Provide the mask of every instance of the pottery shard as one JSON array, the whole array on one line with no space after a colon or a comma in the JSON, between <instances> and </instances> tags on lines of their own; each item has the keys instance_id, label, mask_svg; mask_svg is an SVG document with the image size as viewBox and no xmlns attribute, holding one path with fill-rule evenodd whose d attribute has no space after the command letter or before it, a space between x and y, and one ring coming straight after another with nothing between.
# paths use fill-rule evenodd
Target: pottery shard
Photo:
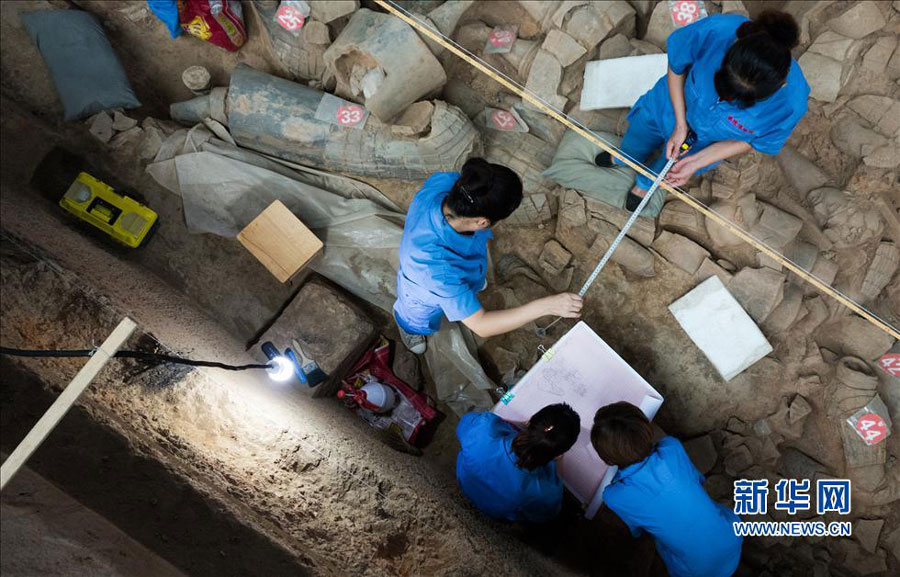
<instances>
[{"instance_id":1,"label":"pottery shard","mask_svg":"<svg viewBox=\"0 0 900 577\"><path fill-rule=\"evenodd\" d=\"M855 198L840 190L828 187L823 187L810 192L807 199L812 207L814 216L820 227L824 228L824 234L838 249L855 247L874 239L880 238L883 230L883 222L877 209L868 202Z\"/></svg>"},{"instance_id":2,"label":"pottery shard","mask_svg":"<svg viewBox=\"0 0 900 577\"><path fill-rule=\"evenodd\" d=\"M618 34L603 41L599 48L598 55L598 59L608 59L624 57L631 55L633 48L628 38L622 34Z\"/></svg>"},{"instance_id":3,"label":"pottery shard","mask_svg":"<svg viewBox=\"0 0 900 577\"><path fill-rule=\"evenodd\" d=\"M885 19L876 2L856 2L847 10L840 15L828 21L827 25L831 30L854 39L860 39L882 28L886 23Z\"/></svg>"},{"instance_id":4,"label":"pottery shard","mask_svg":"<svg viewBox=\"0 0 900 577\"><path fill-rule=\"evenodd\" d=\"M320 22L327 23L353 12L360 6L358 0L309 0L310 10L310 17Z\"/></svg>"},{"instance_id":5,"label":"pottery shard","mask_svg":"<svg viewBox=\"0 0 900 577\"><path fill-rule=\"evenodd\" d=\"M866 126L851 114L839 119L833 126L830 132L831 140L840 151L856 158L869 156L888 144L888 139L874 130Z\"/></svg>"},{"instance_id":6,"label":"pottery shard","mask_svg":"<svg viewBox=\"0 0 900 577\"><path fill-rule=\"evenodd\" d=\"M760 216L757 222L749 231L757 238L766 244L779 249L791 242L796 237L803 225L802 220L769 204L760 203L762 208Z\"/></svg>"},{"instance_id":7,"label":"pottery shard","mask_svg":"<svg viewBox=\"0 0 900 577\"><path fill-rule=\"evenodd\" d=\"M628 35L633 32L635 23L635 11L625 1L617 0L613 2L593 3L573 9L564 27L565 32L572 36L587 49L591 50L607 37L611 33L615 31Z\"/></svg>"},{"instance_id":8,"label":"pottery shard","mask_svg":"<svg viewBox=\"0 0 900 577\"><path fill-rule=\"evenodd\" d=\"M768 333L773 334L778 334L783 332L790 328L793 323L797 320L802 305L803 297L803 288L789 284L785 286L784 293L782 300L766 318L761 327Z\"/></svg>"},{"instance_id":9,"label":"pottery shard","mask_svg":"<svg viewBox=\"0 0 900 577\"><path fill-rule=\"evenodd\" d=\"M663 230L651 246L655 250L670 262L691 275L695 274L704 260L710 256L709 252L701 246L684 236Z\"/></svg>"},{"instance_id":10,"label":"pottery shard","mask_svg":"<svg viewBox=\"0 0 900 577\"><path fill-rule=\"evenodd\" d=\"M848 102L847 106L877 128L883 134L889 137L897 134L900 130L900 101L895 100L888 97L868 94L855 97Z\"/></svg>"},{"instance_id":11,"label":"pottery shard","mask_svg":"<svg viewBox=\"0 0 900 577\"><path fill-rule=\"evenodd\" d=\"M837 33L833 31L828 30L819 35L815 40L813 45L808 48L809 52L826 56L839 62L844 61L847 57L856 41L852 38Z\"/></svg>"},{"instance_id":12,"label":"pottery shard","mask_svg":"<svg viewBox=\"0 0 900 577\"><path fill-rule=\"evenodd\" d=\"M723 460L726 473L733 477L737 477L740 473L753 465L754 459L746 445L741 445Z\"/></svg>"},{"instance_id":13,"label":"pottery shard","mask_svg":"<svg viewBox=\"0 0 900 577\"><path fill-rule=\"evenodd\" d=\"M526 83L526 88L554 107L559 108L565 104L565 97L558 95L557 91L562 77L562 66L553 54L544 49L539 50L532 63Z\"/></svg>"},{"instance_id":14,"label":"pottery shard","mask_svg":"<svg viewBox=\"0 0 900 577\"><path fill-rule=\"evenodd\" d=\"M870 263L862 284L861 293L864 299L868 301L874 300L888 284L896 272L900 263L900 252L894 243L887 242L881 242L877 249L873 259Z\"/></svg>"},{"instance_id":15,"label":"pottery shard","mask_svg":"<svg viewBox=\"0 0 900 577\"><path fill-rule=\"evenodd\" d=\"M707 238L703 215L682 201L677 200L666 203L659 216L659 223L661 228L679 233L697 242L701 242Z\"/></svg>"},{"instance_id":16,"label":"pottery shard","mask_svg":"<svg viewBox=\"0 0 900 577\"><path fill-rule=\"evenodd\" d=\"M785 145L776 157L778 163L789 184L804 198L812 190L823 186L828 183L829 179L826 173L815 164L790 145Z\"/></svg>"},{"instance_id":17,"label":"pottery shard","mask_svg":"<svg viewBox=\"0 0 900 577\"><path fill-rule=\"evenodd\" d=\"M898 41L897 36L884 36L877 39L870 49L864 54L862 67L874 75L879 76L885 73L889 62L897 47Z\"/></svg>"},{"instance_id":18,"label":"pottery shard","mask_svg":"<svg viewBox=\"0 0 900 577\"><path fill-rule=\"evenodd\" d=\"M138 121L125 115L125 114L117 110L113 112L113 119L112 128L116 131L121 132L126 131L138 125Z\"/></svg>"},{"instance_id":19,"label":"pottery shard","mask_svg":"<svg viewBox=\"0 0 900 577\"><path fill-rule=\"evenodd\" d=\"M810 87L810 96L817 100L827 102L835 102L843 85L844 67L842 63L823 55L808 51L799 58L798 63Z\"/></svg>"},{"instance_id":20,"label":"pottery shard","mask_svg":"<svg viewBox=\"0 0 900 577\"><path fill-rule=\"evenodd\" d=\"M538 261L539 265L552 275L559 275L572 259L572 254L557 241L552 239L545 244Z\"/></svg>"},{"instance_id":21,"label":"pottery shard","mask_svg":"<svg viewBox=\"0 0 900 577\"><path fill-rule=\"evenodd\" d=\"M107 144L114 135L113 124L113 120L106 111L101 111L89 119L89 132L100 141Z\"/></svg>"},{"instance_id":22,"label":"pottery shard","mask_svg":"<svg viewBox=\"0 0 900 577\"><path fill-rule=\"evenodd\" d=\"M767 317L778 305L782 301L783 297L785 275L768 268L753 268L745 267L734 276L729 286L729 290L735 298L753 319L758 323L762 323Z\"/></svg>"},{"instance_id":23,"label":"pottery shard","mask_svg":"<svg viewBox=\"0 0 900 577\"><path fill-rule=\"evenodd\" d=\"M790 424L795 424L805 419L808 415L812 413L812 408L806 398L798 394L790 401L788 412L788 420Z\"/></svg>"},{"instance_id":24,"label":"pottery shard","mask_svg":"<svg viewBox=\"0 0 900 577\"><path fill-rule=\"evenodd\" d=\"M870 553L875 553L884 523L884 519L859 519L853 523L853 528L852 532L853 536L860 544L864 549Z\"/></svg>"},{"instance_id":25,"label":"pottery shard","mask_svg":"<svg viewBox=\"0 0 900 577\"><path fill-rule=\"evenodd\" d=\"M636 275L644 277L655 277L655 258L652 252L626 236L617 247L610 259ZM593 218L590 222L591 229L596 231L597 235L590 249L590 255L592 259L599 260L606 251L620 229L605 221Z\"/></svg>"},{"instance_id":26,"label":"pottery shard","mask_svg":"<svg viewBox=\"0 0 900 577\"><path fill-rule=\"evenodd\" d=\"M700 282L704 281L712 276L717 276L726 287L729 285L733 275L707 257L705 258L695 273L696 278Z\"/></svg>"},{"instance_id":27,"label":"pottery shard","mask_svg":"<svg viewBox=\"0 0 900 577\"><path fill-rule=\"evenodd\" d=\"M796 240L784 247L783 252L784 256L805 271L811 271L817 261L819 253L819 249L814 245L807 242ZM792 273L789 277L790 281L796 284L803 283L801 279Z\"/></svg>"},{"instance_id":28,"label":"pottery shard","mask_svg":"<svg viewBox=\"0 0 900 577\"><path fill-rule=\"evenodd\" d=\"M562 66L566 67L572 64L576 60L586 53L586 49L571 36L557 29L552 29L547 35L541 47L555 56Z\"/></svg>"},{"instance_id":29,"label":"pottery shard","mask_svg":"<svg viewBox=\"0 0 900 577\"><path fill-rule=\"evenodd\" d=\"M602 201L585 196L584 200L586 209L591 215L613 224L621 229L631 216L633 214L621 208L612 206ZM651 218L640 217L635 220L626 235L644 246L650 246L656 234L655 220Z\"/></svg>"},{"instance_id":30,"label":"pottery shard","mask_svg":"<svg viewBox=\"0 0 900 577\"><path fill-rule=\"evenodd\" d=\"M828 325L834 330L822 330L816 336L816 341L820 346L849 355L870 361L878 358L890 349L894 342L892 337L877 327L860 317L854 316L847 316L836 322Z\"/></svg>"},{"instance_id":31,"label":"pottery shard","mask_svg":"<svg viewBox=\"0 0 900 577\"><path fill-rule=\"evenodd\" d=\"M710 208L723 217L745 230L751 228L756 222L758 218L758 210L755 195L751 194L742 197L735 201L721 201L713 203ZM714 246L724 248L737 246L743 242L740 238L730 232L725 227L706 217L705 222L706 230Z\"/></svg>"},{"instance_id":32,"label":"pottery shard","mask_svg":"<svg viewBox=\"0 0 900 577\"><path fill-rule=\"evenodd\" d=\"M700 473L705 475L715 466L718 456L714 443L710 435L703 435L703 436L688 440L683 443L683 447L694 465Z\"/></svg>"},{"instance_id":33,"label":"pottery shard","mask_svg":"<svg viewBox=\"0 0 900 577\"><path fill-rule=\"evenodd\" d=\"M676 29L666 2L660 2L655 7L651 15L647 30L643 39L655 45L664 50L666 50L667 37Z\"/></svg>"},{"instance_id":34,"label":"pottery shard","mask_svg":"<svg viewBox=\"0 0 900 577\"><path fill-rule=\"evenodd\" d=\"M430 128L432 116L434 112L434 103L427 101L421 101L412 104L403 111L393 122L391 129L393 134L404 136L417 136L426 132Z\"/></svg>"}]
</instances>

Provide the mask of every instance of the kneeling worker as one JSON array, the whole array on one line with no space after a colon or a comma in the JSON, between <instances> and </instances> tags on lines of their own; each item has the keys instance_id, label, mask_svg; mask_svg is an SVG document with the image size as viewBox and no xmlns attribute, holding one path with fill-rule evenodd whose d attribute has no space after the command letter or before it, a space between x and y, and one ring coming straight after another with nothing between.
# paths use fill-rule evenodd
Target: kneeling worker
<instances>
[{"instance_id":1,"label":"kneeling worker","mask_svg":"<svg viewBox=\"0 0 900 577\"><path fill-rule=\"evenodd\" d=\"M654 445L652 425L640 409L625 401L601 407L596 413L591 433L592 444L603 462L619 467L613 479L603 492L604 503L624 521L635 537L647 531L655 538L657 549L671 577L727 577L734 573L740 561L742 539L735 535L732 523L740 520L732 511L712 500L703 488L704 477L693 465L680 442L672 436L666 436Z\"/></svg>"},{"instance_id":2,"label":"kneeling worker","mask_svg":"<svg viewBox=\"0 0 900 577\"><path fill-rule=\"evenodd\" d=\"M472 412L463 416L457 428L457 434L461 447L457 461L457 477L461 490L478 509L491 518L515 522L541 523L550 521L560 514L563 497L563 485L557 473L555 459L561 456L573 446L580 432L580 417L569 405L562 403L546 406L532 416L524 429L520 429L490 412Z\"/></svg>"},{"instance_id":3,"label":"kneeling worker","mask_svg":"<svg viewBox=\"0 0 900 577\"><path fill-rule=\"evenodd\" d=\"M483 339L508 332L546 315L574 318L580 315L583 300L577 294L563 293L538 299L516 308L498 311L486 311L481 305L477 295L486 285L487 259L487 241L492 237L491 228L514 212L522 200L522 182L510 168L473 157L465 163L461 172L439 172L431 176L417 193L409 208L399 251L400 265L397 278L397 298L393 309L403 342L412 353L425 353L427 336L437 332L445 315L450 321L460 321Z\"/></svg>"}]
</instances>

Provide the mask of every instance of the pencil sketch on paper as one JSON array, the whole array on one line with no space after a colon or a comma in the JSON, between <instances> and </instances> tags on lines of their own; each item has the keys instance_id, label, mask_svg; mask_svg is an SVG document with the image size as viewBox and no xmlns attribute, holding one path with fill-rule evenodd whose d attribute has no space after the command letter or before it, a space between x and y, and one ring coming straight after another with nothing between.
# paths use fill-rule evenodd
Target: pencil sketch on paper
<instances>
[{"instance_id":1,"label":"pencil sketch on paper","mask_svg":"<svg viewBox=\"0 0 900 577\"><path fill-rule=\"evenodd\" d=\"M581 397L585 396L587 389L582 374L578 369L564 366L561 362L552 366L548 364L539 375L537 379L537 387L541 390L547 393L562 397L573 393Z\"/></svg>"}]
</instances>

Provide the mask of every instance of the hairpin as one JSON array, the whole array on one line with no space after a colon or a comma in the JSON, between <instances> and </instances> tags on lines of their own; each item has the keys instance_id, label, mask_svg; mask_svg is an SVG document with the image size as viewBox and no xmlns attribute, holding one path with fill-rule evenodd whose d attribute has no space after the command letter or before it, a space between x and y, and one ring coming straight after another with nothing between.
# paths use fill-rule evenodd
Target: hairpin
<instances>
[{"instance_id":1,"label":"hairpin","mask_svg":"<svg viewBox=\"0 0 900 577\"><path fill-rule=\"evenodd\" d=\"M471 195L462 184L460 187L459 187L461 191L465 196L470 204L474 204L474 199Z\"/></svg>"}]
</instances>

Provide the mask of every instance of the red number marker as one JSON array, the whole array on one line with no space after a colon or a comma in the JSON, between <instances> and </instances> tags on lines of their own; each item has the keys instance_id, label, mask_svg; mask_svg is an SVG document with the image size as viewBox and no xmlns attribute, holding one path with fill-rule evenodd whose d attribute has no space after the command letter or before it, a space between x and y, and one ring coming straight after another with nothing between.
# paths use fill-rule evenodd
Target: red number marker
<instances>
[{"instance_id":1,"label":"red number marker","mask_svg":"<svg viewBox=\"0 0 900 577\"><path fill-rule=\"evenodd\" d=\"M516 127L517 122L514 116L509 112L502 110L494 110L491 115L491 120L496 127L501 130L510 130Z\"/></svg>"},{"instance_id":2,"label":"red number marker","mask_svg":"<svg viewBox=\"0 0 900 577\"><path fill-rule=\"evenodd\" d=\"M878 443L884 439L887 435L887 425L882 417L874 413L867 413L859 417L856 423L856 428L859 433L867 445L873 445Z\"/></svg>"},{"instance_id":3,"label":"red number marker","mask_svg":"<svg viewBox=\"0 0 900 577\"><path fill-rule=\"evenodd\" d=\"M672 18L674 23L679 27L685 26L694 22L700 18L700 8L698 4L698 0L679 0L672 5Z\"/></svg>"},{"instance_id":4,"label":"red number marker","mask_svg":"<svg viewBox=\"0 0 900 577\"><path fill-rule=\"evenodd\" d=\"M489 41L492 46L499 48L503 48L512 44L516 37L512 31L493 29L489 36Z\"/></svg>"},{"instance_id":5,"label":"red number marker","mask_svg":"<svg viewBox=\"0 0 900 577\"><path fill-rule=\"evenodd\" d=\"M879 358L879 365L884 371L893 376L900 376L900 353L888 353Z\"/></svg>"},{"instance_id":6,"label":"red number marker","mask_svg":"<svg viewBox=\"0 0 900 577\"><path fill-rule=\"evenodd\" d=\"M305 22L305 17L295 8L288 4L281 4L276 14L276 19L282 27L292 32L301 29Z\"/></svg>"},{"instance_id":7,"label":"red number marker","mask_svg":"<svg viewBox=\"0 0 900 577\"><path fill-rule=\"evenodd\" d=\"M352 105L342 105L337 109L336 118L337 123L344 126L354 126L360 122L364 117L364 110L361 106L350 104Z\"/></svg>"}]
</instances>

